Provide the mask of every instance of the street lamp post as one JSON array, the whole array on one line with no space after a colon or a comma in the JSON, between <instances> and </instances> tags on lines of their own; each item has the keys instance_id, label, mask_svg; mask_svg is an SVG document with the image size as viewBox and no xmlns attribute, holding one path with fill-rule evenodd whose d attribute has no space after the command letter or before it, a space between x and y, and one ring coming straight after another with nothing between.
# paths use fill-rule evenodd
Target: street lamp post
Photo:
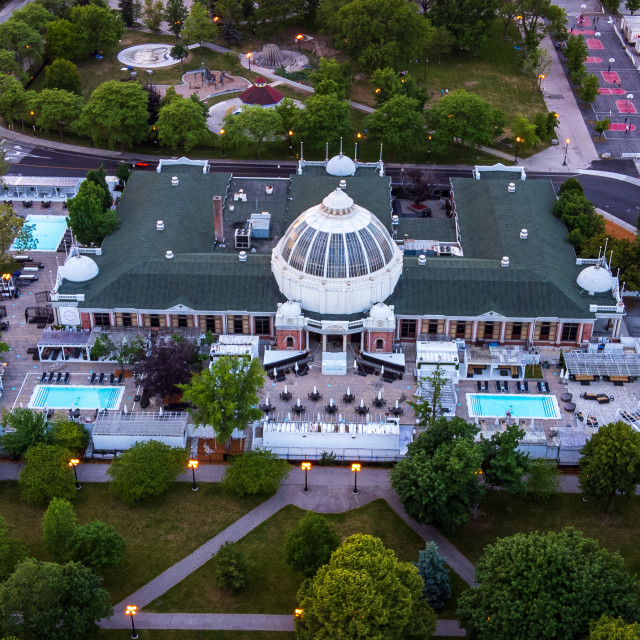
<instances>
[{"instance_id":1,"label":"street lamp post","mask_svg":"<svg viewBox=\"0 0 640 640\"><path fill-rule=\"evenodd\" d=\"M81 485L80 485L78 480L76 467L80 463L79 459L70 459L68 465L73 468L75 480L75 486L76 490L80 490L81 489Z\"/></svg>"},{"instance_id":2,"label":"street lamp post","mask_svg":"<svg viewBox=\"0 0 640 640\"><path fill-rule=\"evenodd\" d=\"M296 41L297 39L299 54L301 51L301 41L302 41L304 37L303 34L298 34L296 37Z\"/></svg>"},{"instance_id":3,"label":"street lamp post","mask_svg":"<svg viewBox=\"0 0 640 640\"><path fill-rule=\"evenodd\" d=\"M432 137L430 134L428 137L428 162L430 162L431 144Z\"/></svg>"},{"instance_id":4,"label":"street lamp post","mask_svg":"<svg viewBox=\"0 0 640 640\"><path fill-rule=\"evenodd\" d=\"M131 640L138 640L138 635L135 630L134 617L137 613L138 609L136 605L126 605L125 615L129 615L131 617L132 631L131 636Z\"/></svg>"},{"instance_id":5,"label":"street lamp post","mask_svg":"<svg viewBox=\"0 0 640 640\"><path fill-rule=\"evenodd\" d=\"M307 479L308 470L310 470L311 466L311 462L302 462L301 465L302 470L304 470L305 476L305 485L303 491L305 494L309 492L308 484Z\"/></svg>"},{"instance_id":6,"label":"street lamp post","mask_svg":"<svg viewBox=\"0 0 640 640\"><path fill-rule=\"evenodd\" d=\"M540 74L536 77L538 77L539 83L539 92L543 91L542 90L541 86L542 80L544 80L546 76L544 74Z\"/></svg>"},{"instance_id":7,"label":"street lamp post","mask_svg":"<svg viewBox=\"0 0 640 640\"><path fill-rule=\"evenodd\" d=\"M253 55L251 51L246 54L246 58L248 59L248 70L251 71L251 59Z\"/></svg>"},{"instance_id":8,"label":"street lamp post","mask_svg":"<svg viewBox=\"0 0 640 640\"><path fill-rule=\"evenodd\" d=\"M221 157L223 158L225 157L225 153L222 139L221 137ZM222 128L220 130L220 136L222 136L225 134L225 130L226 129Z\"/></svg>"},{"instance_id":9,"label":"street lamp post","mask_svg":"<svg viewBox=\"0 0 640 640\"><path fill-rule=\"evenodd\" d=\"M195 475L195 471L198 467L199 463L198 460L192 459L191 458L188 462L188 469L189 467L192 471L193 481L192 487L192 491L198 491L198 487L196 483Z\"/></svg>"},{"instance_id":10,"label":"street lamp post","mask_svg":"<svg viewBox=\"0 0 640 640\"><path fill-rule=\"evenodd\" d=\"M289 144L289 158L292 158L293 156L292 145L293 130L289 130L288 132Z\"/></svg>"},{"instance_id":11,"label":"street lamp post","mask_svg":"<svg viewBox=\"0 0 640 640\"><path fill-rule=\"evenodd\" d=\"M565 152L564 157L563 166L567 166L567 158L568 148L570 141L570 140L568 137L566 140Z\"/></svg>"},{"instance_id":12,"label":"street lamp post","mask_svg":"<svg viewBox=\"0 0 640 640\"><path fill-rule=\"evenodd\" d=\"M354 487L353 492L354 494L358 494L359 492L357 488L357 476L361 469L361 464L359 463L352 463L351 468L352 472L354 472Z\"/></svg>"},{"instance_id":13,"label":"street lamp post","mask_svg":"<svg viewBox=\"0 0 640 640\"><path fill-rule=\"evenodd\" d=\"M35 113L34 110L30 110L30 112L32 123L32 128L34 133L34 137L37 137L36 129L35 125L35 121L34 117Z\"/></svg>"},{"instance_id":14,"label":"street lamp post","mask_svg":"<svg viewBox=\"0 0 640 640\"><path fill-rule=\"evenodd\" d=\"M521 137L517 136L516 139L516 147L515 160L514 162L516 165L518 160L519 144L524 141L523 140Z\"/></svg>"},{"instance_id":15,"label":"street lamp post","mask_svg":"<svg viewBox=\"0 0 640 640\"><path fill-rule=\"evenodd\" d=\"M301 608L296 608L294 611L295 618L303 618L304 616L304 610Z\"/></svg>"}]
</instances>

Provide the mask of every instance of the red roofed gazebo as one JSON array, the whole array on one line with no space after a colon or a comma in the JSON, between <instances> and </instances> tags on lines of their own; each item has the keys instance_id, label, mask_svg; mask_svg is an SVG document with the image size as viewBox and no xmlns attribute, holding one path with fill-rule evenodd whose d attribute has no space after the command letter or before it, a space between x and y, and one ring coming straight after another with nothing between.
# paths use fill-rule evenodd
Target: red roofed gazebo
<instances>
[{"instance_id":1,"label":"red roofed gazebo","mask_svg":"<svg viewBox=\"0 0 640 640\"><path fill-rule=\"evenodd\" d=\"M254 105L267 106L274 105L281 101L285 96L276 89L267 85L267 81L264 77L260 76L255 81L255 85L248 88L239 95L240 100L245 104Z\"/></svg>"}]
</instances>

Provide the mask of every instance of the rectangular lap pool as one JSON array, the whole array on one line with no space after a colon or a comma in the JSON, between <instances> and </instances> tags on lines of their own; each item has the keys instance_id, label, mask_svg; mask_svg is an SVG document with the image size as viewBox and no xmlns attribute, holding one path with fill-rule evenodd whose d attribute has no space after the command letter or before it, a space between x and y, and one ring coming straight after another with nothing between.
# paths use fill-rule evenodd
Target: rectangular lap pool
<instances>
[{"instance_id":1,"label":"rectangular lap pool","mask_svg":"<svg viewBox=\"0 0 640 640\"><path fill-rule=\"evenodd\" d=\"M28 404L28 408L37 409L47 408L52 409L118 409L120 405L124 391L124 386L116 387L62 386L36 385Z\"/></svg>"},{"instance_id":2,"label":"rectangular lap pool","mask_svg":"<svg viewBox=\"0 0 640 640\"><path fill-rule=\"evenodd\" d=\"M484 417L504 417L508 414L512 417L532 419L560 419L561 415L556 397L552 395L497 395L467 394L467 402L469 418Z\"/></svg>"},{"instance_id":3,"label":"rectangular lap pool","mask_svg":"<svg viewBox=\"0 0 640 640\"><path fill-rule=\"evenodd\" d=\"M39 251L56 251L62 239L67 227L66 219L64 216L52 215L37 215L33 214L27 216L25 223L34 226L33 232L33 236L37 241L37 245L34 250Z\"/></svg>"}]
</instances>

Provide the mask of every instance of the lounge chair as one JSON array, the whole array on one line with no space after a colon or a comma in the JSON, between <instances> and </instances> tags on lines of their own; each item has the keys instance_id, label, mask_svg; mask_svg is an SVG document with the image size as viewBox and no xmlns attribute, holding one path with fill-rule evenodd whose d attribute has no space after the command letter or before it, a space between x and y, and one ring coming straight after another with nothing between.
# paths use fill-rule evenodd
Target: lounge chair
<instances>
[{"instance_id":1,"label":"lounge chair","mask_svg":"<svg viewBox=\"0 0 640 640\"><path fill-rule=\"evenodd\" d=\"M44 383L47 376L47 373L43 371L37 381L40 383Z\"/></svg>"},{"instance_id":2,"label":"lounge chair","mask_svg":"<svg viewBox=\"0 0 640 640\"><path fill-rule=\"evenodd\" d=\"M521 382L519 381L517 381L516 384L516 388L518 393L520 393L523 391Z\"/></svg>"},{"instance_id":3,"label":"lounge chair","mask_svg":"<svg viewBox=\"0 0 640 640\"><path fill-rule=\"evenodd\" d=\"M527 394L529 392L529 388L528 381L525 380L523 383L524 389L524 390Z\"/></svg>"},{"instance_id":4,"label":"lounge chair","mask_svg":"<svg viewBox=\"0 0 640 640\"><path fill-rule=\"evenodd\" d=\"M70 377L70 373L68 372L66 372L64 376L64 381L63 379L64 384L65 384L69 383Z\"/></svg>"},{"instance_id":5,"label":"lounge chair","mask_svg":"<svg viewBox=\"0 0 640 640\"><path fill-rule=\"evenodd\" d=\"M538 381L537 384L537 389L539 393L543 393L544 391L543 392L542 382Z\"/></svg>"},{"instance_id":6,"label":"lounge chair","mask_svg":"<svg viewBox=\"0 0 640 640\"><path fill-rule=\"evenodd\" d=\"M496 384L496 390L497 392L501 392L502 388L501 383L500 381L496 381L495 386Z\"/></svg>"},{"instance_id":7,"label":"lounge chair","mask_svg":"<svg viewBox=\"0 0 640 640\"><path fill-rule=\"evenodd\" d=\"M97 376L97 374L96 372L92 372L92 374L90 378L90 384L94 384L96 380Z\"/></svg>"},{"instance_id":8,"label":"lounge chair","mask_svg":"<svg viewBox=\"0 0 640 640\"><path fill-rule=\"evenodd\" d=\"M118 376L117 380L117 384L121 384L123 380L123 373L122 370Z\"/></svg>"},{"instance_id":9,"label":"lounge chair","mask_svg":"<svg viewBox=\"0 0 640 640\"><path fill-rule=\"evenodd\" d=\"M113 373L111 373L109 379L109 384L113 385L115 380L115 374Z\"/></svg>"},{"instance_id":10,"label":"lounge chair","mask_svg":"<svg viewBox=\"0 0 640 640\"><path fill-rule=\"evenodd\" d=\"M104 381L105 377L105 373L103 372L101 372L99 376L98 384L102 384Z\"/></svg>"},{"instance_id":11,"label":"lounge chair","mask_svg":"<svg viewBox=\"0 0 640 640\"><path fill-rule=\"evenodd\" d=\"M56 383L60 383L62 379L63 375L63 373L58 371L56 379Z\"/></svg>"},{"instance_id":12,"label":"lounge chair","mask_svg":"<svg viewBox=\"0 0 640 640\"><path fill-rule=\"evenodd\" d=\"M550 393L550 389L549 385L546 381L542 383L545 393Z\"/></svg>"},{"instance_id":13,"label":"lounge chair","mask_svg":"<svg viewBox=\"0 0 640 640\"><path fill-rule=\"evenodd\" d=\"M53 376L53 374L49 374L48 372L44 374L44 377L43 382L45 383L49 383L51 379L50 375L51 376Z\"/></svg>"},{"instance_id":14,"label":"lounge chair","mask_svg":"<svg viewBox=\"0 0 640 640\"><path fill-rule=\"evenodd\" d=\"M508 381L504 381L502 384L503 390L506 393L510 392L509 391L509 385Z\"/></svg>"},{"instance_id":15,"label":"lounge chair","mask_svg":"<svg viewBox=\"0 0 640 640\"><path fill-rule=\"evenodd\" d=\"M482 383L479 381L477 381L477 391L480 392L482 391Z\"/></svg>"}]
</instances>

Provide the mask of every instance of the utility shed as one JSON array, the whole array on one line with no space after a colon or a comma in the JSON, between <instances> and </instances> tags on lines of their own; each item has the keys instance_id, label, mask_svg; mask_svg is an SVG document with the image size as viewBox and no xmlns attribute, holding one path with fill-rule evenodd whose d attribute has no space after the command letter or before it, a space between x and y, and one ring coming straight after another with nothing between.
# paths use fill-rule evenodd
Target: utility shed
<instances>
[{"instance_id":1,"label":"utility shed","mask_svg":"<svg viewBox=\"0 0 640 640\"><path fill-rule=\"evenodd\" d=\"M101 451L125 451L138 442L145 442L151 440L156 440L174 447L186 447L187 437L187 424L188 414L183 412L135 412L131 413L121 412L101 412L97 417L92 430L94 450Z\"/></svg>"}]
</instances>

